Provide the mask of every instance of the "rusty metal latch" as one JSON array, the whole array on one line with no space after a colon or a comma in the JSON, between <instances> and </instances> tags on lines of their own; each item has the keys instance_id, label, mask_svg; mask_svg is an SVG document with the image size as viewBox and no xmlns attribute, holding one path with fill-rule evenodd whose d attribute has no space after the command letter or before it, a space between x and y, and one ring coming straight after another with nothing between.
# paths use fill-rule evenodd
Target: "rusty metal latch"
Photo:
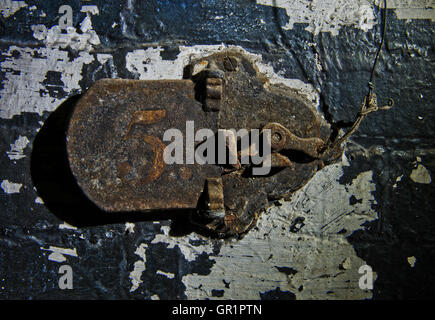
<instances>
[{"instance_id":1,"label":"rusty metal latch","mask_svg":"<svg viewBox=\"0 0 435 320\"><path fill-rule=\"evenodd\" d=\"M338 159L344 150L339 146L327 153L321 152L330 134L331 128L306 98L281 84L271 84L258 70L250 58L236 51L227 50L193 62L185 70L186 77L182 80L159 80L153 81L110 79L99 80L81 97L74 110L69 124L67 148L71 170L81 188L90 200L103 210L110 212L146 212L160 210L191 209L191 219L222 236L242 234L254 226L259 214L268 207L270 201L288 196L307 182L319 168ZM193 138L194 132L189 132L187 125L194 123L196 129L205 128L214 133L245 129L250 134L256 130L263 134L270 131L270 173L260 176L253 175L253 169L263 164L243 161L261 153L262 145L236 148L237 152L230 151L227 156L236 160L231 163L197 163L193 154L204 143ZM186 139L182 141L183 151L183 161L165 162L165 150L170 143L165 135L170 129L181 131ZM240 146L240 137L230 135L226 142L229 150ZM195 141L193 145L188 145L189 138Z\"/></svg>"}]
</instances>

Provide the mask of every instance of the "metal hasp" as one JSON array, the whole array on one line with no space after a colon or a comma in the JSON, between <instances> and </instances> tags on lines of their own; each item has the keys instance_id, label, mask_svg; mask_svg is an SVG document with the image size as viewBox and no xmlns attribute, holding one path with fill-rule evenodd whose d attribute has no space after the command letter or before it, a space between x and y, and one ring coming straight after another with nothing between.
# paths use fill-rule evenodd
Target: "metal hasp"
<instances>
[{"instance_id":1,"label":"metal hasp","mask_svg":"<svg viewBox=\"0 0 435 320\"><path fill-rule=\"evenodd\" d=\"M326 153L320 153L331 133L330 127L307 98L282 84L271 84L265 76L260 73L249 57L233 50L227 50L193 62L184 68L184 80L137 80L105 79L97 81L80 99L72 114L67 134L67 150L71 170L83 192L100 208L109 212L127 212L137 211L139 215L152 211L164 210L189 209L190 219L221 236L245 234L255 224L260 213L266 209L271 201L288 196L308 182L317 170L339 158L343 151L340 146ZM253 163L243 164L238 161L232 165L204 164L167 164L163 159L163 151L170 142L164 142L163 134L169 129L179 129L186 136L186 121L193 121L196 129L206 128L216 132L220 129L271 130L271 172L264 176L256 176L252 174ZM184 148L184 160L192 153ZM243 150L235 156L240 158ZM180 210L180 214L185 214L186 210ZM194 149L201 143L195 142Z\"/></svg>"}]
</instances>

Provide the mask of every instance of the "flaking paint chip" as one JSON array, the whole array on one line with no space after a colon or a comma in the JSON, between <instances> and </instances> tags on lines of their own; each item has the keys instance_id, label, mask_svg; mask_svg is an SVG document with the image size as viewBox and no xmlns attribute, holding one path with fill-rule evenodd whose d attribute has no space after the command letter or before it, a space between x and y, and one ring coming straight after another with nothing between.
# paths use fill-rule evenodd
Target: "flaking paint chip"
<instances>
[{"instance_id":1,"label":"flaking paint chip","mask_svg":"<svg viewBox=\"0 0 435 320\"><path fill-rule=\"evenodd\" d=\"M412 257L408 257L407 260L409 264L411 267L412 268L414 268L415 264L417 260L414 256L410 256Z\"/></svg>"},{"instance_id":2,"label":"flaking paint chip","mask_svg":"<svg viewBox=\"0 0 435 320\"><path fill-rule=\"evenodd\" d=\"M410 175L411 180L417 183L424 184L430 184L431 182L431 177L429 172L422 164L418 164L416 168L412 170L412 171Z\"/></svg>"}]
</instances>

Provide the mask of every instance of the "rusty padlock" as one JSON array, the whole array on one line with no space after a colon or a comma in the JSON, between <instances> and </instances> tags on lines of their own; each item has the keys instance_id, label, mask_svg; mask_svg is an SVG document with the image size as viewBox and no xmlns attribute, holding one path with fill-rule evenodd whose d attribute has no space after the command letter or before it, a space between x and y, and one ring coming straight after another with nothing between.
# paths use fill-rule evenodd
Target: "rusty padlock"
<instances>
[{"instance_id":1,"label":"rusty padlock","mask_svg":"<svg viewBox=\"0 0 435 320\"><path fill-rule=\"evenodd\" d=\"M318 169L338 159L344 150L339 146L327 152L321 152L331 135L331 128L306 98L282 84L271 84L265 76L261 74L250 58L236 51L227 50L193 62L185 70L186 77L182 80L137 80L105 79L97 81L78 102L71 117L67 137L67 150L71 170L78 184L89 199L102 209L109 212L136 212L145 214L149 211L191 209L191 219L221 236L244 234L254 225L260 213L268 207L271 201L288 196L306 184ZM216 133L221 129L248 130L270 130L270 173L256 176L252 172L256 164L239 162L245 150L239 150L235 156L237 162L230 165L207 163L203 164L192 162L193 154L201 143L196 140L194 145L186 145L194 133L185 128L187 123L194 123L195 128L206 128ZM184 163L165 163L164 152L169 143L163 138L168 129L176 129L185 134L185 147L183 153ZM252 157L252 148L244 156ZM240 137L232 144L240 145Z\"/></svg>"}]
</instances>

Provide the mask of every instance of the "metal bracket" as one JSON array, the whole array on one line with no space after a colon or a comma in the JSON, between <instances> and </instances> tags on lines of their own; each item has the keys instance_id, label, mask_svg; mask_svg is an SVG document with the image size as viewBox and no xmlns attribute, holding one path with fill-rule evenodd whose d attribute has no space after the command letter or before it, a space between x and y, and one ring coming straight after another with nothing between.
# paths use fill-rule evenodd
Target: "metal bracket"
<instances>
[{"instance_id":1,"label":"metal bracket","mask_svg":"<svg viewBox=\"0 0 435 320\"><path fill-rule=\"evenodd\" d=\"M271 84L265 76L260 73L251 59L235 50L227 50L190 63L184 80L162 80L154 81L107 79L97 81L83 96L77 104L70 120L67 148L71 170L83 192L101 209L111 212L125 211L143 213L158 210L190 209L194 221L198 216L203 227L222 236L244 234L254 225L260 213L269 206L269 201L287 196L305 184L324 163L326 159L319 154L319 149L329 139L330 127L307 99L284 85ZM271 130L271 173L264 176L252 176L253 163L240 163L241 152L237 153L237 162L230 166L215 164L201 164L188 162L199 142L185 150L183 163L164 163L163 154L169 142L164 140L164 133L169 129L176 129L188 136L186 122L194 121L196 129L206 128L214 132L220 130ZM339 158L343 149L337 149L333 156L329 156L328 163ZM231 144L241 143L239 136Z\"/></svg>"}]
</instances>

